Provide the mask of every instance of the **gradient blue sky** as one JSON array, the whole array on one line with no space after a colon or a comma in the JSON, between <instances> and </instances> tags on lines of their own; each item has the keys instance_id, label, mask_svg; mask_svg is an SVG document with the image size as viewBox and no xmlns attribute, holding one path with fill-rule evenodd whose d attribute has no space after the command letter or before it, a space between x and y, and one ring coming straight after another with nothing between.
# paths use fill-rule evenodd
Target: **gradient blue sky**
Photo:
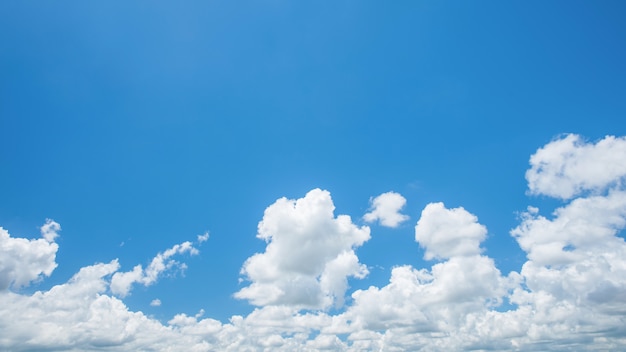
<instances>
[{"instance_id":1,"label":"gradient blue sky","mask_svg":"<svg viewBox=\"0 0 626 352\"><path fill-rule=\"evenodd\" d=\"M577 133L594 142L607 135L626 136L626 4L622 1L482 1L478 2L422 1L375 2L371 1L314 2L150 1L2 1L0 5L0 225L16 237L35 238L47 217L61 224L56 269L49 278L16 291L27 295L65 282L82 267L118 258L123 272L138 264L147 265L156 253L208 231L211 239L199 246L200 254L178 258L189 266L183 273L172 273L149 287L137 286L123 301L129 308L166 322L179 312L193 315L203 308L206 316L225 322L234 314L247 315L255 307L232 296L246 284L238 282L243 262L255 253L264 251L265 243L254 236L265 209L281 196L297 200L316 187L330 191L338 214L347 214L361 227L371 198L392 190L408 199L402 212L411 218L394 230L371 224L372 238L355 251L371 272L365 280L350 279L348 294L356 289L387 284L392 266L430 267L414 237L414 227L427 203L443 201L450 208L462 206L490 230L482 246L504 275L520 270L527 256L508 232L520 222L516 214L532 204L549 211L564 202L543 196L528 196L525 175L532 153L563 133ZM163 302L158 308L148 305L156 297Z\"/></svg>"}]
</instances>

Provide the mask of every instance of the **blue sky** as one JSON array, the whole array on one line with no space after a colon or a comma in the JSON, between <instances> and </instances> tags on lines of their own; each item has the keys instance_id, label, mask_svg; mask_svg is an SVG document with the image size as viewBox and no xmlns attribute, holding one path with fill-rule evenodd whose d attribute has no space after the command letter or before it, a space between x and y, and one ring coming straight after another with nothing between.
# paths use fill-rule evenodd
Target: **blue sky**
<instances>
[{"instance_id":1,"label":"blue sky","mask_svg":"<svg viewBox=\"0 0 626 352\"><path fill-rule=\"evenodd\" d=\"M295 308L291 317L309 313L328 318L362 314L356 293L387 286L393 268L404 265L426 270L461 253L491 258L510 291L497 294L506 303L515 281L522 288L537 277L521 268L528 261L551 268L555 265L533 256L542 240L526 232L517 239L509 233L525 221L519 215L533 205L549 219L553 210L586 199L623 192L621 171L626 109L626 5L619 1L483 2L409 1L382 4L374 2L265 2L191 1L176 5L164 1L40 2L4 1L0 8L0 226L8 232L4 246L19 238L38 241L56 266L52 272L24 260L1 269L0 301L25 300L63 286L81 269L118 259L119 267L103 277L107 284L98 293L188 338L188 334L170 320L179 313L191 317L203 309L202 319L216 319L226 327L234 314L246 317L255 309ZM297 228L278 231L266 242L256 237L258 224L275 220L264 212L280 198L301 199L314 189L327 190L337 215L346 214L357 229L369 228L369 239L311 253L316 259L352 252L369 272L362 279L346 274L345 305L304 306L283 301L254 305L259 293L239 299L236 293L258 281L285 290L283 279L255 278L241 270L255 253L264 253L269 242L289 254L288 238L299 232ZM172 257L180 264L161 271L153 283L138 279L126 295L108 286L116 273L130 272L137 264L146 269L156 255L189 240L198 251L187 250ZM392 227L364 220L374 198L387 192L397 192L407 203L395 211L410 217ZM464 242L450 233L469 233L472 247L443 248L429 239L439 233L426 225L440 215L454 231L438 234L452 243ZM33 336L30 347L55 346L53 350L105 350L87 335L82 345L49 341L43 336ZM545 146L547 156L561 141L571 152L541 159L547 164L534 170L542 180L535 184L528 178L529 158ZM61 225L59 236L46 243L39 233L48 218ZM14 349L23 342L18 330L0 334L0 347ZM291 262L268 254L265 267L285 274ZM551 349L601 343L560 340L555 332ZM529 328L518 331L521 346L536 346ZM475 222L485 225L487 234L455 227ZM402 348L429 346L430 340L420 335ZM491 337L483 348L515 349ZM233 339L221 336L216 349L236 348ZM397 327L391 323L376 331L398 337ZM618 244L624 223L609 223ZM421 242L416 240L416 223L422 218L425 230ZM21 285L18 273L35 266L34 273ZM146 348L114 340L116 350ZM551 175L549 165L561 163L573 166ZM358 348L344 335L358 332L350 330L338 335L348 348ZM336 335L307 326L311 337ZM311 220L311 231L335 231L318 224ZM327 297L321 272L313 278ZM571 182L576 192L551 189ZM626 282L614 279L615 291L626 290ZM428 249L440 254L435 260L423 259ZM207 231L211 237L204 243L196 239ZM298 340L296 346L323 347ZM502 311L511 308L505 304L488 310ZM622 220L623 208L611 207ZM512 272L523 277L520 282L507 275ZM622 300L619 319L626 319ZM470 349L450 343L449 349ZM611 258L626 260L621 251ZM451 337L462 328L446 330ZM617 136L613 145L604 136ZM446 206L435 212L437 201ZM204 335L195 344L211 340ZM590 177L587 170L602 170ZM156 298L161 306L149 305Z\"/></svg>"}]
</instances>

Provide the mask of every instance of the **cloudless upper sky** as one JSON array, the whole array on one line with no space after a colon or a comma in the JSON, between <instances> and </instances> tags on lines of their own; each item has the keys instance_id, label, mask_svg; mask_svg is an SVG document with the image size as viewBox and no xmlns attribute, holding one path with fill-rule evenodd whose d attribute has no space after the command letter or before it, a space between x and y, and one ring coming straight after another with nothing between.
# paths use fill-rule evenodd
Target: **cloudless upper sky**
<instances>
[{"instance_id":1,"label":"cloudless upper sky","mask_svg":"<svg viewBox=\"0 0 626 352\"><path fill-rule=\"evenodd\" d=\"M361 227L371 198L392 190L408 199L403 212L411 218L394 230L371 224L372 238L356 251L361 261L371 269L367 280L349 280L352 289L386 285L392 266L405 264L430 268L414 238L414 227L425 204L442 201L448 207L464 207L489 229L483 252L494 259L503 274L519 270L527 257L508 232L519 223L517 213L532 205L554 208L562 202L528 194L524 173L529 167L529 157L540 147L565 133L577 133L593 142L607 135L626 136L626 4L622 1L392 1L243 1L1 1L0 5L0 225L16 237L34 238L47 217L61 224L56 269L49 278L20 290L27 293L65 282L82 267L118 258L123 272L138 264L147 265L156 253L208 231L211 239L199 246L200 255L182 258L188 267L148 287L138 286L123 301L131 308L166 322L176 313L194 314L203 308L206 316L226 322L234 314L247 315L255 306L232 296L247 284L238 282L244 261L267 245L255 237L265 209L279 198L298 199L316 187L330 191L338 214L347 214ZM156 297L163 303L158 308L148 305Z\"/></svg>"}]
</instances>

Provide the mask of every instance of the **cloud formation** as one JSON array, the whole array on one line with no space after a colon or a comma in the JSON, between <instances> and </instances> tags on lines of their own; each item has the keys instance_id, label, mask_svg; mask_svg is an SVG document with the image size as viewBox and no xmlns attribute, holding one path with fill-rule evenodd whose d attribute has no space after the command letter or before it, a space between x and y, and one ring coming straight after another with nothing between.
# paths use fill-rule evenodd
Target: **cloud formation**
<instances>
[{"instance_id":1,"label":"cloud formation","mask_svg":"<svg viewBox=\"0 0 626 352\"><path fill-rule=\"evenodd\" d=\"M594 144L586 142L580 135L568 134L551 142L532 155L530 159L531 167L526 173L530 194L543 195L564 199L569 199L585 191L599 192L610 186L621 187L626 173L626 137L620 137L608 136Z\"/></svg>"},{"instance_id":2,"label":"cloud formation","mask_svg":"<svg viewBox=\"0 0 626 352\"><path fill-rule=\"evenodd\" d=\"M4 229L0 226L0 291L10 288L17 289L27 286L32 282L40 279L44 276L49 276L56 267L56 254L58 249L58 245L54 241L60 230L60 225L49 218L41 228L41 234L42 238L30 240L23 238L14 238Z\"/></svg>"},{"instance_id":3,"label":"cloud formation","mask_svg":"<svg viewBox=\"0 0 626 352\"><path fill-rule=\"evenodd\" d=\"M282 197L266 209L263 219L259 224L257 237L267 242L266 252L255 254L245 262L241 272L252 283L236 293L236 298L249 300L253 304L258 306L273 305L285 305L304 308L326 308L334 304L342 304L348 277L362 278L368 274L367 268L359 262L354 250L370 238L370 229L366 227L359 227L353 224L350 217L346 215L334 216L334 206L329 192L314 188L302 198L293 201Z\"/></svg>"},{"instance_id":4,"label":"cloud formation","mask_svg":"<svg viewBox=\"0 0 626 352\"><path fill-rule=\"evenodd\" d=\"M242 273L250 283L235 295L259 306L246 316L233 315L227 322L202 317L203 311L195 315L177 314L165 323L129 309L115 293L128 292L131 282L151 282L167 269L170 258L175 254L194 253L191 244L179 244L157 255L148 267L120 274L118 260L83 267L66 283L31 294L15 293L19 288L54 270L58 224L41 227L43 239L31 240L12 236L0 229L1 259L1 277L6 286L0 293L0 350L33 351L167 350L171 351L312 350L359 351L444 350L625 350L626 344L626 244L621 234L626 225L626 193L619 172L613 172L613 180L595 181L568 171L560 174L546 171L589 162L587 154L576 151L541 159L541 167L528 182L533 192L570 200L547 216L533 206L521 215L519 225L510 231L528 258L519 271L503 275L481 248L488 229L465 208L446 208L443 203L428 203L415 227L415 240L425 251L425 258L436 261L422 268L405 265L392 268L388 283L381 287L373 286L348 293L352 299L342 308L331 310L348 291L346 277L362 277L368 272L355 253L370 236L369 228L355 226L347 215L335 216L330 192L314 189L298 200L280 199L268 207L258 227L257 237L266 241L265 252L252 255L243 265ZM583 147L596 152L598 160L612 161L613 148L603 146L619 139L607 137L595 144L586 143ZM549 143L537 151L574 147L581 137L568 135ZM571 184L564 188L544 186L564 176ZM539 163L531 159L531 170Z\"/></svg>"},{"instance_id":5,"label":"cloud formation","mask_svg":"<svg viewBox=\"0 0 626 352\"><path fill-rule=\"evenodd\" d=\"M398 227L399 224L409 219L409 216L400 213L400 211L406 204L406 199L398 193L392 192L386 192L370 200L370 212L366 213L363 218L366 222L371 223L378 221L383 226L394 228Z\"/></svg>"},{"instance_id":6,"label":"cloud formation","mask_svg":"<svg viewBox=\"0 0 626 352\"><path fill-rule=\"evenodd\" d=\"M467 211L461 207L453 209L446 209L443 203L430 203L425 207L415 228L415 239L422 247L426 249L424 259L429 260L435 258L440 258L445 259L460 256L467 256L479 254L481 250L478 245L485 239L487 232L487 228L477 222L477 217Z\"/></svg>"},{"instance_id":7,"label":"cloud formation","mask_svg":"<svg viewBox=\"0 0 626 352\"><path fill-rule=\"evenodd\" d=\"M183 270L187 267L185 265L170 258L174 255L188 253L194 256L200 252L193 246L191 242L187 241L180 244L177 244L162 253L158 253L144 270L141 265L136 265L131 272L117 272L112 276L111 283L111 291L115 294L123 297L129 294L131 288L134 283L140 283L147 287L156 282L158 278L163 272L176 268ZM204 237L198 237L200 243L205 241Z\"/></svg>"}]
</instances>

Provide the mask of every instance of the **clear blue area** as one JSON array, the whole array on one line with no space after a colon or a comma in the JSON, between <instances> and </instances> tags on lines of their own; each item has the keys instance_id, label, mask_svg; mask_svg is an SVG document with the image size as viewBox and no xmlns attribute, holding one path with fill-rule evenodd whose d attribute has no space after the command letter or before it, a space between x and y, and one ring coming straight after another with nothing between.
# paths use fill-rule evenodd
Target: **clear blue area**
<instances>
[{"instance_id":1,"label":"clear blue area","mask_svg":"<svg viewBox=\"0 0 626 352\"><path fill-rule=\"evenodd\" d=\"M183 259L189 266L184 276L163 279L151 287L136 286L125 302L132 308L165 320L182 311L191 315L204 308L207 316L224 320L234 314L247 314L253 307L231 297L239 288L239 271L246 258L265 247L254 235L265 208L280 197L299 198L316 186L330 191L339 214L349 214L360 225L370 197L392 190L406 196L409 221L394 230L372 225L372 239L356 252L371 269L369 279L351 282L353 288L385 284L392 265L430 266L414 238L413 228L427 202L444 201L448 207L463 206L489 228L489 239L482 245L504 273L518 269L525 257L507 232L517 224L515 213L531 205L554 207L559 203L526 196L524 175L530 154L559 134L573 131L594 140L607 135L626 135L626 1L457 1L291 1L242 2L224 1L4 1L0 2L0 225L16 237L36 237L46 217L62 224L57 269L50 278L29 291L64 282L82 266L119 258L123 271L147 262L158 252L210 230L211 235L198 256ZM148 306L153 297L163 301L161 308Z\"/></svg>"}]
</instances>

